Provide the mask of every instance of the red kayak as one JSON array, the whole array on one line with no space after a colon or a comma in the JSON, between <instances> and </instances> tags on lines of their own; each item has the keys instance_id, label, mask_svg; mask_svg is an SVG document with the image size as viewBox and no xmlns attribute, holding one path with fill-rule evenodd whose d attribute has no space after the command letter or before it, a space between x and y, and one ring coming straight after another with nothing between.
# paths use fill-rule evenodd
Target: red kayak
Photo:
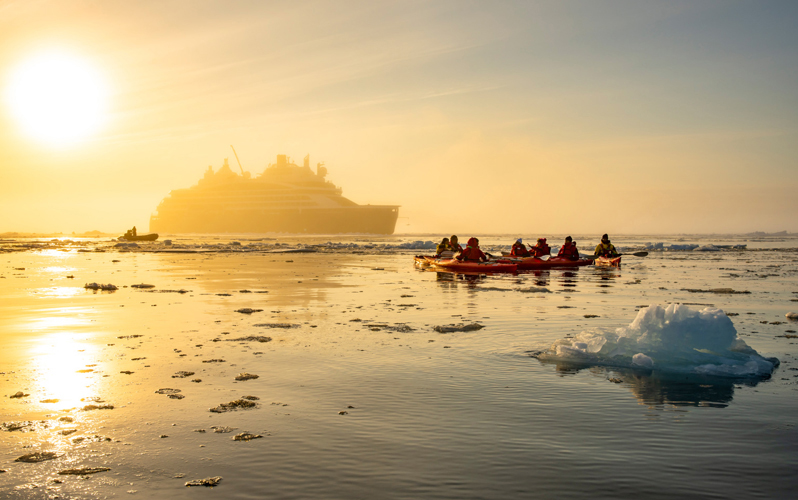
<instances>
[{"instance_id":1,"label":"red kayak","mask_svg":"<svg viewBox=\"0 0 798 500\"><path fill-rule=\"evenodd\" d=\"M512 273L517 271L518 265L514 263L504 262L496 262L494 261L481 263L481 262L458 261L457 259L429 259L431 264L436 267L448 270L460 272L491 273Z\"/></svg>"},{"instance_id":2,"label":"red kayak","mask_svg":"<svg viewBox=\"0 0 798 500\"><path fill-rule=\"evenodd\" d=\"M593 259L587 259L571 260L564 257L552 257L547 261L552 264L552 267L579 267L589 265L593 263Z\"/></svg>"},{"instance_id":3,"label":"red kayak","mask_svg":"<svg viewBox=\"0 0 798 500\"><path fill-rule=\"evenodd\" d=\"M597 266L612 267L620 267L621 261L621 256L611 257L600 256L596 258L595 263Z\"/></svg>"},{"instance_id":4,"label":"red kayak","mask_svg":"<svg viewBox=\"0 0 798 500\"><path fill-rule=\"evenodd\" d=\"M424 267L431 265L432 263L436 258L435 256L427 256L419 255L414 257L414 263L419 266Z\"/></svg>"},{"instance_id":5,"label":"red kayak","mask_svg":"<svg viewBox=\"0 0 798 500\"><path fill-rule=\"evenodd\" d=\"M579 267L591 264L594 260L590 259L582 259L574 261L563 257L553 257L545 260L535 257L528 257L524 258L502 258L497 262L509 263L513 263L517 264L519 270L536 270L556 268L567 267Z\"/></svg>"}]
</instances>

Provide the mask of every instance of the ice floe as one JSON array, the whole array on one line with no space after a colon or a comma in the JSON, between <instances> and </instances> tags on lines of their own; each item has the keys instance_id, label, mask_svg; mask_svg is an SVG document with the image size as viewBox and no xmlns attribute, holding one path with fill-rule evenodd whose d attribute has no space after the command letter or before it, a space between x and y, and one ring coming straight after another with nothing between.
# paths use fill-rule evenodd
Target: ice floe
<instances>
[{"instance_id":1,"label":"ice floe","mask_svg":"<svg viewBox=\"0 0 798 500\"><path fill-rule=\"evenodd\" d=\"M718 244L711 244L701 245L693 243L681 243L669 244L662 242L650 243L650 242L638 247L644 250L661 251L690 251L713 252L728 250L747 250L747 244L726 245ZM622 250L629 250L633 247L623 247Z\"/></svg>"},{"instance_id":2,"label":"ice floe","mask_svg":"<svg viewBox=\"0 0 798 500\"><path fill-rule=\"evenodd\" d=\"M666 244L663 242L658 242L656 243L648 243L643 246L643 249L648 250L655 250L678 251L690 251L695 249L700 246L697 244Z\"/></svg>"},{"instance_id":3,"label":"ice floe","mask_svg":"<svg viewBox=\"0 0 798 500\"><path fill-rule=\"evenodd\" d=\"M549 349L532 355L540 360L563 361L589 365L600 365L651 369L660 371L729 377L754 377L767 378L779 364L779 359L763 357L739 338L732 322L721 309L707 308L697 311L679 303L667 306L653 305L641 310L629 326L610 330L597 329L584 331L574 336L558 340Z\"/></svg>"},{"instance_id":4,"label":"ice floe","mask_svg":"<svg viewBox=\"0 0 798 500\"><path fill-rule=\"evenodd\" d=\"M417 240L419 241L408 242L399 244L395 246L395 248L404 249L411 249L415 250L424 249L435 249L437 245L432 241L425 241Z\"/></svg>"}]
</instances>

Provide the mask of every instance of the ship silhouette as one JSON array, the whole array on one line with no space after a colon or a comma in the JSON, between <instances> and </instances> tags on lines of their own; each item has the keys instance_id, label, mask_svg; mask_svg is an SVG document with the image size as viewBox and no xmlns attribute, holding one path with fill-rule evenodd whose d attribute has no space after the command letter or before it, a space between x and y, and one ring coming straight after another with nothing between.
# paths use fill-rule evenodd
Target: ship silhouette
<instances>
[{"instance_id":1,"label":"ship silhouette","mask_svg":"<svg viewBox=\"0 0 798 500\"><path fill-rule=\"evenodd\" d=\"M162 233L267 233L272 232L318 234L362 233L371 234L393 234L398 216L399 205L360 205L342 196L342 189L325 179L327 170L322 163L318 163L315 174L310 167L309 155L305 157L303 166L296 165L285 155L277 155L276 163L270 165L259 175L254 178L239 165L242 174L232 171L226 158L223 166L215 173L210 165L203 178L192 188L174 190L163 199L150 219L150 231Z\"/></svg>"}]
</instances>

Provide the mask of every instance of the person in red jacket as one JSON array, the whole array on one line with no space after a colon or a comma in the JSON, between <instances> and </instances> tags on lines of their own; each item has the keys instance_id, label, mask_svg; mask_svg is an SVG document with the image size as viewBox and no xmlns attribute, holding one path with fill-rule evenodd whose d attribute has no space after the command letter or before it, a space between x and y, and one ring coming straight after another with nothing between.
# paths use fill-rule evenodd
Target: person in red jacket
<instances>
[{"instance_id":1,"label":"person in red jacket","mask_svg":"<svg viewBox=\"0 0 798 500\"><path fill-rule=\"evenodd\" d=\"M551 255L550 248L546 242L546 238L539 238L536 245L530 248L533 253L535 257L541 257L545 255Z\"/></svg>"},{"instance_id":2,"label":"person in red jacket","mask_svg":"<svg viewBox=\"0 0 798 500\"><path fill-rule=\"evenodd\" d=\"M529 257L531 254L523 243L522 238L519 238L512 246L510 255L514 257Z\"/></svg>"},{"instance_id":3,"label":"person in red jacket","mask_svg":"<svg viewBox=\"0 0 798 500\"><path fill-rule=\"evenodd\" d=\"M487 256L483 253L479 247L479 240L473 237L468 240L466 248L462 252L461 254L456 257L459 260L469 262L487 262Z\"/></svg>"},{"instance_id":4,"label":"person in red jacket","mask_svg":"<svg viewBox=\"0 0 798 500\"><path fill-rule=\"evenodd\" d=\"M573 261L579 260L579 253L575 242L573 242L571 236L567 236L563 245L560 249L557 256L566 258Z\"/></svg>"}]
</instances>

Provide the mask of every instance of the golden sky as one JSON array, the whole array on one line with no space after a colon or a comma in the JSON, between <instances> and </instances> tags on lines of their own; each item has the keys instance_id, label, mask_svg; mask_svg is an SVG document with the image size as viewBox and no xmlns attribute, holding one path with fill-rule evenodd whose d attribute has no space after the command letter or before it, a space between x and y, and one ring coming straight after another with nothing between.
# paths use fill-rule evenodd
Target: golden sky
<instances>
[{"instance_id":1,"label":"golden sky","mask_svg":"<svg viewBox=\"0 0 798 500\"><path fill-rule=\"evenodd\" d=\"M171 190L195 185L209 164L218 169L234 144L245 169L257 175L279 154L325 162L331 179L355 203L401 204L398 232L518 233L529 237L557 233L660 233L798 231L798 3L787 1L531 1L251 1L0 1L0 231L121 231L135 224L143 231L160 200ZM42 54L68 54L94 70L107 95L93 131L78 135L89 114L80 105L67 125L47 122L67 139L35 138L22 126L8 95L20 68ZM70 75L57 75L46 80L67 86Z\"/></svg>"}]
</instances>

